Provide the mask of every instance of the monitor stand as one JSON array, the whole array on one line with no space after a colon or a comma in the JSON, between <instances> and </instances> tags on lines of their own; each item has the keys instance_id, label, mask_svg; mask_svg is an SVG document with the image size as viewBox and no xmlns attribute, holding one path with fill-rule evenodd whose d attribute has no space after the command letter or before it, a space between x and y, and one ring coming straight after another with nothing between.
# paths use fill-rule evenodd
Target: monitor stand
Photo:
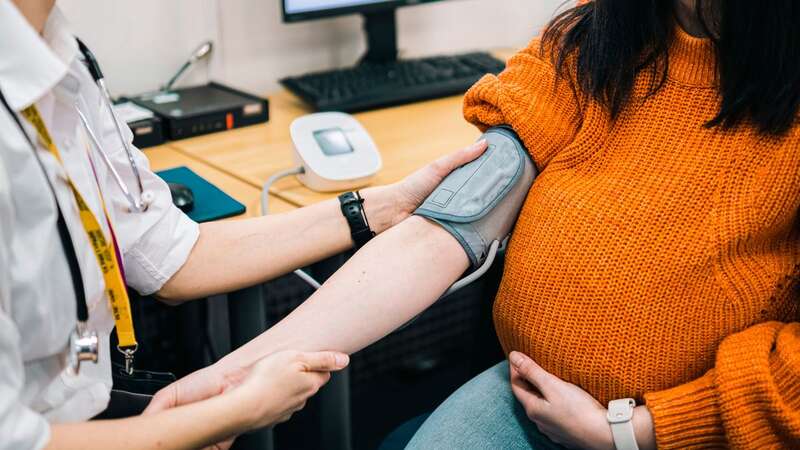
<instances>
[{"instance_id":1,"label":"monitor stand","mask_svg":"<svg viewBox=\"0 0 800 450\"><path fill-rule=\"evenodd\" d=\"M398 56L396 16L395 9L384 10L386 11L364 13L364 29L366 34L367 44L367 51L360 61L362 64L367 63L386 63L396 61Z\"/></svg>"}]
</instances>

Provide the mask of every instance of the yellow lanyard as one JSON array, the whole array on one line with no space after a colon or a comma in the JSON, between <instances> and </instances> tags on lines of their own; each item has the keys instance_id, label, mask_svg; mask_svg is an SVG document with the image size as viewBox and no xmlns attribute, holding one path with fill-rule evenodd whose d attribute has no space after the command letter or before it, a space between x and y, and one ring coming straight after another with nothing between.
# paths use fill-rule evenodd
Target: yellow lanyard
<instances>
[{"instance_id":1,"label":"yellow lanyard","mask_svg":"<svg viewBox=\"0 0 800 450\"><path fill-rule=\"evenodd\" d=\"M105 290L114 318L120 348L137 348L137 343L132 318L130 303L114 244L107 240L100 224L71 179L66 175L68 184L72 192L78 208L81 222L92 247L105 281ZM22 116L31 123L36 130L40 141L58 161L66 171L60 154L38 110L34 104L22 111ZM109 217L104 201L100 192L100 200L107 219ZM131 355L133 351L123 352L127 356Z\"/></svg>"}]
</instances>

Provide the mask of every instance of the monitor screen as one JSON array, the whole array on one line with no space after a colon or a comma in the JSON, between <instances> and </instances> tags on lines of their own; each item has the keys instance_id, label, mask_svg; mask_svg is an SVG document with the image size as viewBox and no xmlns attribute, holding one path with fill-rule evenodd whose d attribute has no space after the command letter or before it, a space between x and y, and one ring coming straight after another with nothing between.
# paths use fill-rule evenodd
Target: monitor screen
<instances>
[{"instance_id":1,"label":"monitor screen","mask_svg":"<svg viewBox=\"0 0 800 450\"><path fill-rule=\"evenodd\" d=\"M313 135L325 156L333 156L354 153L354 150L343 130L339 127L314 131Z\"/></svg>"},{"instance_id":2,"label":"monitor screen","mask_svg":"<svg viewBox=\"0 0 800 450\"><path fill-rule=\"evenodd\" d=\"M291 22L356 13L368 13L385 11L404 6L439 1L441 0L282 0L283 17L285 21Z\"/></svg>"},{"instance_id":3,"label":"monitor screen","mask_svg":"<svg viewBox=\"0 0 800 450\"><path fill-rule=\"evenodd\" d=\"M318 12L335 9L355 7L369 4L392 3L394 0L284 0L285 10L286 14L297 14L313 12Z\"/></svg>"}]
</instances>

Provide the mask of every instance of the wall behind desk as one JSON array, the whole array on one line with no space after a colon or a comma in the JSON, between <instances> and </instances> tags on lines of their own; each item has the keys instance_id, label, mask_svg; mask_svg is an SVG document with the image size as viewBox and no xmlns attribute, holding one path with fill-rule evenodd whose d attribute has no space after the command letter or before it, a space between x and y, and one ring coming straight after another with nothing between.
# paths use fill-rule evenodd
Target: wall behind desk
<instances>
[{"instance_id":1,"label":"wall behind desk","mask_svg":"<svg viewBox=\"0 0 800 450\"><path fill-rule=\"evenodd\" d=\"M131 94L155 89L165 82L199 43L206 39L213 39L217 45L211 62L196 68L182 83L191 84L213 79L256 93L264 93L275 89L279 78L315 70L352 65L364 51L360 16L352 16L294 24L282 24L279 0L113 0L59 0L58 4L72 23L75 32L84 39L98 57L114 94ZM563 0L453 0L401 9L398 14L399 44L403 56L419 56L472 50L522 46L547 23Z\"/></svg>"}]
</instances>

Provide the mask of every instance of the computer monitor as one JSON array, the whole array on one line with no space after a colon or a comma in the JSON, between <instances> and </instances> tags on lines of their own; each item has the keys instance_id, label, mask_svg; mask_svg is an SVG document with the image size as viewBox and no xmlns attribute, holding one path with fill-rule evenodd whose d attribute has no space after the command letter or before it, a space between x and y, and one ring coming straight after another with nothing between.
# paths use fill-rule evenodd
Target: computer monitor
<instances>
[{"instance_id":1,"label":"computer monitor","mask_svg":"<svg viewBox=\"0 0 800 450\"><path fill-rule=\"evenodd\" d=\"M284 22L295 22L341 15L359 13L365 17L365 30L367 38L367 51L362 61L367 62L389 62L397 59L397 32L395 10L400 7L443 0L282 0Z\"/></svg>"}]
</instances>

